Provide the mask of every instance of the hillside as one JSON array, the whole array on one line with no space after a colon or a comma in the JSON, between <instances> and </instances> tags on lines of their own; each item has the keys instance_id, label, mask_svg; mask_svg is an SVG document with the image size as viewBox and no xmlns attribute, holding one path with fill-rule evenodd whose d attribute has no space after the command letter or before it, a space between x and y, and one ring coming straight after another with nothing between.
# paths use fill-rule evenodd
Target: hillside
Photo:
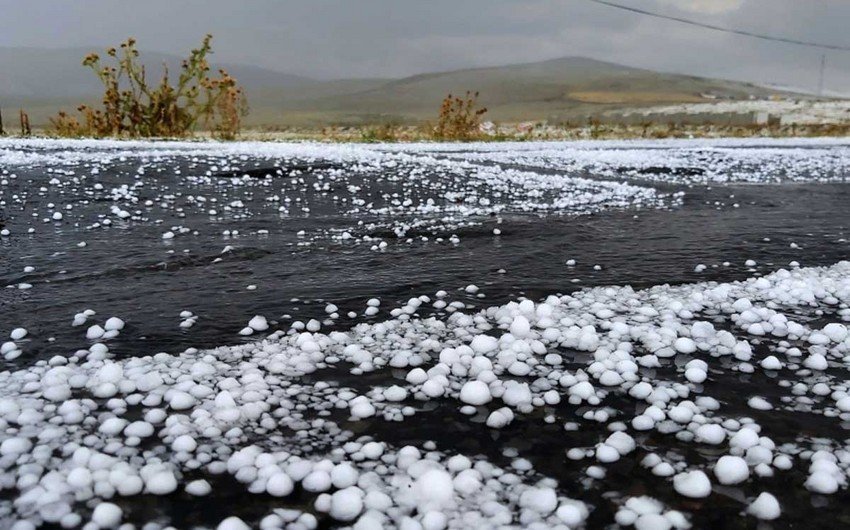
<instances>
[{"instance_id":1,"label":"hillside","mask_svg":"<svg viewBox=\"0 0 850 530\"><path fill-rule=\"evenodd\" d=\"M541 62L489 68L471 69L420 75L387 82L367 90L301 101L291 107L293 111L311 110L327 119L334 117L340 121L350 120L355 121L364 116L408 121L433 117L442 97L449 93L461 94L467 90L480 91L480 103L489 108L488 118L501 121L517 121L543 119L567 119L619 107L708 101L705 95L725 99L747 99L751 96L768 97L779 92L742 83L714 80L682 75L653 72L579 57L571 57ZM282 105L288 105L287 99L281 98Z\"/></svg>"},{"instance_id":2,"label":"hillside","mask_svg":"<svg viewBox=\"0 0 850 530\"><path fill-rule=\"evenodd\" d=\"M62 49L20 48L0 47L0 97L27 97L35 100L42 99L86 98L98 94L100 85L90 70L81 65L82 59L93 50L89 48ZM314 83L312 79L248 65L212 62L213 69L225 68L250 90L271 86L286 87L296 87ZM164 63L172 73L178 72L182 58L177 56L153 52L142 52L141 57L148 71L148 77L152 79L159 78ZM102 50L95 50L103 56Z\"/></svg>"},{"instance_id":3,"label":"hillside","mask_svg":"<svg viewBox=\"0 0 850 530\"><path fill-rule=\"evenodd\" d=\"M89 69L81 65L82 59L94 48L53 49L0 47L0 108L6 110L6 127L12 127L10 115L19 108L24 108L30 114L33 124L42 125L60 109L73 110L80 102L93 103L98 101L102 90L99 82ZM249 65L212 62L212 69L224 68L241 82L249 94L258 93L269 86L277 91L289 89L299 91L318 82L308 78ZM182 58L174 55L142 51L141 56L147 69L149 79L160 79L163 64L174 74L178 72Z\"/></svg>"},{"instance_id":4,"label":"hillside","mask_svg":"<svg viewBox=\"0 0 850 530\"><path fill-rule=\"evenodd\" d=\"M489 109L488 118L497 121L556 120L585 120L587 116L608 110L664 104L693 103L722 99L764 98L781 92L743 83L656 72L580 57L568 57L542 62L424 74L400 79L355 79L319 81L248 65L222 64L245 86L252 111L247 121L249 126L290 126L359 125L384 121L411 123L433 118L442 98L448 93L461 94L467 90L480 91L480 103ZM91 73L79 64L86 50L0 49L0 106L7 109L26 108L35 124L42 124L60 108L72 109L77 103L97 101L99 87ZM174 72L180 63L176 56L143 52L151 77L156 77L163 62Z\"/></svg>"}]
</instances>

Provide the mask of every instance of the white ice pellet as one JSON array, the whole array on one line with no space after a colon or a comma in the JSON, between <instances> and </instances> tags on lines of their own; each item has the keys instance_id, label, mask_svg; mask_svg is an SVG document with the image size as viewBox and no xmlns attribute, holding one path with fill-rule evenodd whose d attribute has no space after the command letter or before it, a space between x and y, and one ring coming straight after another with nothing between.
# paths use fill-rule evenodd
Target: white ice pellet
<instances>
[{"instance_id":1,"label":"white ice pellet","mask_svg":"<svg viewBox=\"0 0 850 530\"><path fill-rule=\"evenodd\" d=\"M700 425L696 430L696 437L698 441L713 445L717 445L723 442L726 436L725 430L720 425L714 424Z\"/></svg>"},{"instance_id":2,"label":"white ice pellet","mask_svg":"<svg viewBox=\"0 0 850 530\"><path fill-rule=\"evenodd\" d=\"M422 474L413 484L413 492L415 496L417 508L424 511L431 510L442 510L449 506L453 503L454 493L454 487L451 475L447 472L441 469L431 469Z\"/></svg>"},{"instance_id":3,"label":"white ice pellet","mask_svg":"<svg viewBox=\"0 0 850 530\"><path fill-rule=\"evenodd\" d=\"M709 496L711 492L711 485L710 481L703 471L697 470L684 472L673 476L673 483L675 491L681 495L691 498L703 498Z\"/></svg>"},{"instance_id":4,"label":"white ice pellet","mask_svg":"<svg viewBox=\"0 0 850 530\"><path fill-rule=\"evenodd\" d=\"M738 484L745 481L749 478L749 468L745 460L740 457L728 455L723 455L715 464L714 473L720 483L724 485L731 485Z\"/></svg>"},{"instance_id":5,"label":"white ice pellet","mask_svg":"<svg viewBox=\"0 0 850 530\"><path fill-rule=\"evenodd\" d=\"M337 520L345 522L354 520L363 511L363 493L361 489L353 486L335 492L331 495L329 512L330 516Z\"/></svg>"},{"instance_id":6,"label":"white ice pellet","mask_svg":"<svg viewBox=\"0 0 850 530\"><path fill-rule=\"evenodd\" d=\"M680 337L674 342L674 347L679 353L683 353L687 354L692 353L696 351L696 346L695 342L691 339L686 337Z\"/></svg>"},{"instance_id":7,"label":"white ice pellet","mask_svg":"<svg viewBox=\"0 0 850 530\"><path fill-rule=\"evenodd\" d=\"M256 315L248 322L248 327L255 331L265 331L269 329L268 323L265 317L260 315Z\"/></svg>"},{"instance_id":8,"label":"white ice pellet","mask_svg":"<svg viewBox=\"0 0 850 530\"><path fill-rule=\"evenodd\" d=\"M99 325L92 325L87 329L86 336L87 339L92 340L100 339L105 334L105 330Z\"/></svg>"},{"instance_id":9,"label":"white ice pellet","mask_svg":"<svg viewBox=\"0 0 850 530\"><path fill-rule=\"evenodd\" d=\"M382 392L386 400L392 402L398 402L402 401L407 398L408 393L406 389L397 385L393 385Z\"/></svg>"},{"instance_id":10,"label":"white ice pellet","mask_svg":"<svg viewBox=\"0 0 850 530\"><path fill-rule=\"evenodd\" d=\"M169 470L163 469L150 474L145 480L145 487L148 492L155 495L166 495L176 490L178 485L177 481L173 473Z\"/></svg>"},{"instance_id":11,"label":"white ice pellet","mask_svg":"<svg viewBox=\"0 0 850 530\"><path fill-rule=\"evenodd\" d=\"M251 527L241 519L235 516L230 516L221 521L217 526L215 530L251 530Z\"/></svg>"},{"instance_id":12,"label":"white ice pellet","mask_svg":"<svg viewBox=\"0 0 850 530\"><path fill-rule=\"evenodd\" d=\"M13 437L11 438L6 438L0 445L0 455L7 456L14 456L29 452L33 446L32 442L29 439L20 437Z\"/></svg>"},{"instance_id":13,"label":"white ice pellet","mask_svg":"<svg viewBox=\"0 0 850 530\"><path fill-rule=\"evenodd\" d=\"M197 444L195 440L190 435L186 434L178 437L173 441L171 446L174 451L181 452L193 452L197 448Z\"/></svg>"},{"instance_id":14,"label":"white ice pellet","mask_svg":"<svg viewBox=\"0 0 850 530\"><path fill-rule=\"evenodd\" d=\"M114 504L106 502L102 502L96 506L92 514L92 522L100 528L105 529L115 528L119 526L122 518L122 512L121 508Z\"/></svg>"},{"instance_id":15,"label":"white ice pellet","mask_svg":"<svg viewBox=\"0 0 850 530\"><path fill-rule=\"evenodd\" d=\"M314 470L305 477L302 481L302 485L306 491L313 492L321 492L328 491L332 485L332 481L329 473L324 470Z\"/></svg>"},{"instance_id":16,"label":"white ice pellet","mask_svg":"<svg viewBox=\"0 0 850 530\"><path fill-rule=\"evenodd\" d=\"M266 491L271 495L275 497L283 497L289 495L294 490L294 484L291 478L285 472L277 472L268 478L266 485Z\"/></svg>"},{"instance_id":17,"label":"white ice pellet","mask_svg":"<svg viewBox=\"0 0 850 530\"><path fill-rule=\"evenodd\" d=\"M780 505L776 498L771 494L763 491L747 508L747 513L759 519L766 520L773 520L778 518L781 514L781 510Z\"/></svg>"},{"instance_id":18,"label":"white ice pellet","mask_svg":"<svg viewBox=\"0 0 850 530\"><path fill-rule=\"evenodd\" d=\"M105 322L104 329L108 331L122 330L124 328L125 324L123 320L117 317L111 317Z\"/></svg>"},{"instance_id":19,"label":"white ice pellet","mask_svg":"<svg viewBox=\"0 0 850 530\"><path fill-rule=\"evenodd\" d=\"M185 486L185 491L189 494L195 496L205 496L211 493L212 489L211 485L207 481L202 479L198 479L190 482Z\"/></svg>"},{"instance_id":20,"label":"white ice pellet","mask_svg":"<svg viewBox=\"0 0 850 530\"><path fill-rule=\"evenodd\" d=\"M557 507L558 501L556 492L550 488L528 488L520 495L519 502L520 507L531 510L541 515L546 515L552 513Z\"/></svg>"},{"instance_id":21,"label":"white ice pellet","mask_svg":"<svg viewBox=\"0 0 850 530\"><path fill-rule=\"evenodd\" d=\"M778 370L782 369L782 364L776 356L770 355L761 361L761 365L764 369L769 370Z\"/></svg>"},{"instance_id":22,"label":"white ice pellet","mask_svg":"<svg viewBox=\"0 0 850 530\"><path fill-rule=\"evenodd\" d=\"M460 400L465 403L477 406L483 405L491 401L492 397L488 386L483 381L470 381L465 383L460 392Z\"/></svg>"},{"instance_id":23,"label":"white ice pellet","mask_svg":"<svg viewBox=\"0 0 850 530\"><path fill-rule=\"evenodd\" d=\"M131 423L124 428L124 435L142 438L151 437L154 433L154 427L150 424L144 421L136 421Z\"/></svg>"},{"instance_id":24,"label":"white ice pellet","mask_svg":"<svg viewBox=\"0 0 850 530\"><path fill-rule=\"evenodd\" d=\"M194 406L196 402L195 398L191 395L185 392L179 391L173 393L169 401L169 404L173 410L186 410Z\"/></svg>"}]
</instances>

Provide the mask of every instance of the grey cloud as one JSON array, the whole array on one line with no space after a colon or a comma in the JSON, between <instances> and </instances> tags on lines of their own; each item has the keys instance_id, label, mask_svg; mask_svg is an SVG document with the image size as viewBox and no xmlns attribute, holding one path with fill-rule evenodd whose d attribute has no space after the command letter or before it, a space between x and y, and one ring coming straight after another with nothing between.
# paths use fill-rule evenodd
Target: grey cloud
<instances>
[{"instance_id":1,"label":"grey cloud","mask_svg":"<svg viewBox=\"0 0 850 530\"><path fill-rule=\"evenodd\" d=\"M700 75L808 87L816 86L821 51L709 31L612 9L583 0L229 0L89 0L69 2L61 0L0 0L0 46L72 47L87 46L98 48L117 43L130 34L138 38L141 48L183 54L207 32L214 33L217 60L249 63L293 73L324 78L409 75L428 71L540 60L569 55L582 55L641 67ZM849 45L845 22L850 19L850 4L837 0L805 1L787 0L619 0L630 5L770 34ZM850 52L828 52L827 88L850 93Z\"/></svg>"}]
</instances>

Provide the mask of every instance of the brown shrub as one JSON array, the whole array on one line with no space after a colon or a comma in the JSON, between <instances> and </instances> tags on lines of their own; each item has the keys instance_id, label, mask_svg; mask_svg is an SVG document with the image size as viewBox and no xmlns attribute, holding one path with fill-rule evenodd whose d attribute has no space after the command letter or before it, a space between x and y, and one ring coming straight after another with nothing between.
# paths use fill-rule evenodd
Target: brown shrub
<instances>
[{"instance_id":1,"label":"brown shrub","mask_svg":"<svg viewBox=\"0 0 850 530\"><path fill-rule=\"evenodd\" d=\"M121 44L120 49L111 48L106 51L113 64L103 64L99 55L92 53L83 60L83 65L92 69L104 86L101 109L83 105L78 108L79 117L62 111L50 120L52 133L62 136L185 137L202 126L221 139L233 139L241 128L241 119L247 112L246 97L235 79L222 69L217 77L210 77L207 56L211 51L211 35L206 35L200 48L192 50L188 58L182 62L176 85L172 86L167 67L163 66L163 77L155 87L148 84L144 65L140 64L135 40L131 38Z\"/></svg>"},{"instance_id":2,"label":"brown shrub","mask_svg":"<svg viewBox=\"0 0 850 530\"><path fill-rule=\"evenodd\" d=\"M442 101L437 125L431 128L431 137L438 140L455 140L468 141L480 136L481 116L487 112L486 108L478 108L477 100L478 92L473 93L468 90L464 98L449 95Z\"/></svg>"}]
</instances>

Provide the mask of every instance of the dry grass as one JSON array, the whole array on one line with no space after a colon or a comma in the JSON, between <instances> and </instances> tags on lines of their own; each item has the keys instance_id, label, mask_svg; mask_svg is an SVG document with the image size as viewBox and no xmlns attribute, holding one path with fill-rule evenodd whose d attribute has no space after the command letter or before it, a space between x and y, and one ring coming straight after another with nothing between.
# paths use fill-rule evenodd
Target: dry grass
<instances>
[{"instance_id":1,"label":"dry grass","mask_svg":"<svg viewBox=\"0 0 850 530\"><path fill-rule=\"evenodd\" d=\"M486 132L480 132L472 139L485 142L508 141L562 141L596 139L631 139L756 137L771 138L810 137L850 137L850 122L837 124L739 125L718 124L686 125L657 122L648 122L632 125L604 123L592 120L579 123L554 125L543 122L505 123L494 127ZM435 140L430 130L420 125L385 125L366 127L303 127L248 129L240 133L240 139L250 141L309 141L334 143L347 142L353 143L370 142L426 142ZM199 139L216 137L211 131L200 130L195 136ZM50 132L45 130L33 129L33 136L44 136Z\"/></svg>"},{"instance_id":2,"label":"dry grass","mask_svg":"<svg viewBox=\"0 0 850 530\"><path fill-rule=\"evenodd\" d=\"M425 125L433 139L443 141L468 141L481 136L481 117L487 112L487 108L479 107L477 102L478 92L467 91L463 98L449 94L442 102L436 126Z\"/></svg>"},{"instance_id":3,"label":"dry grass","mask_svg":"<svg viewBox=\"0 0 850 530\"><path fill-rule=\"evenodd\" d=\"M400 129L399 125L392 123L383 123L361 129L361 140L368 143L383 142L395 142L399 140L400 134Z\"/></svg>"},{"instance_id":4,"label":"dry grass","mask_svg":"<svg viewBox=\"0 0 850 530\"><path fill-rule=\"evenodd\" d=\"M597 104L652 104L668 102L685 103L699 103L707 101L702 97L690 93L676 92L652 91L622 92L623 91L598 91L578 91L570 92L566 95L571 99L584 103Z\"/></svg>"}]
</instances>

